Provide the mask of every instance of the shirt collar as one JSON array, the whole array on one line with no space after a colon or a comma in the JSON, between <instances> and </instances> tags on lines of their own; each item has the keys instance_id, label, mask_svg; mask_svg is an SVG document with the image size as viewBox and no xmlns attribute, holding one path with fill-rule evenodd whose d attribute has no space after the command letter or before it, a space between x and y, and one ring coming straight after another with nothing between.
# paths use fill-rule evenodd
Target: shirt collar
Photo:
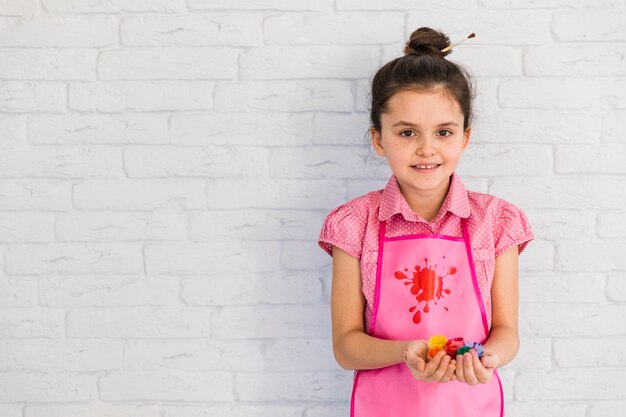
<instances>
[{"instance_id":1,"label":"shirt collar","mask_svg":"<svg viewBox=\"0 0 626 417\"><path fill-rule=\"evenodd\" d=\"M387 220L393 215L400 212L407 221L425 221L421 217L412 210L401 192L395 176L392 174L381 195L381 202L378 217L380 221ZM460 217L465 218L469 217L470 213L467 191L457 172L453 172L448 193L437 215L434 220L439 220L448 210Z\"/></svg>"}]
</instances>

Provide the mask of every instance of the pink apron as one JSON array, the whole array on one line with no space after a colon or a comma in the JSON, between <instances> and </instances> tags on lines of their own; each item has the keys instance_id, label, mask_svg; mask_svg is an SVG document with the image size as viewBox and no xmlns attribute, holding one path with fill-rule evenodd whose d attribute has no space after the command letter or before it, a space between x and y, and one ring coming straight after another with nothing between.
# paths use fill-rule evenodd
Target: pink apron
<instances>
[{"instance_id":1,"label":"pink apron","mask_svg":"<svg viewBox=\"0 0 626 417\"><path fill-rule=\"evenodd\" d=\"M466 342L476 341L484 344L489 333L485 310L474 270L466 219L461 217L463 237L424 234L389 237L385 236L386 222L381 222L380 226L374 310L369 333L375 337L390 340L403 340L428 339L431 335L438 334L451 338L462 336ZM501 382L496 370L490 382L486 384L469 385L455 380L443 383L416 381L403 361L398 364L378 369L355 371L351 404L351 417L404 417L423 416L460 417L464 416L503 417L503 392Z\"/></svg>"}]
</instances>

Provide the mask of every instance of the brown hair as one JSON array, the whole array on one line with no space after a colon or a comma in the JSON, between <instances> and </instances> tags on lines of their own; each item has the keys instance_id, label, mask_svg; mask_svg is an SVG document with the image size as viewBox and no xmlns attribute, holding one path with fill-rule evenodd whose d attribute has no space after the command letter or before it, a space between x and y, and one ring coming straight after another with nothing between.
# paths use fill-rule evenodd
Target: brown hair
<instances>
[{"instance_id":1,"label":"brown hair","mask_svg":"<svg viewBox=\"0 0 626 417\"><path fill-rule=\"evenodd\" d=\"M420 27L411 34L409 41L405 43L404 55L389 62L380 68L376 73L373 79L371 89L371 102L370 117L371 127L381 132L381 114L388 111L388 101L397 92L403 90L431 91L440 87L446 94L451 95L459 104L464 117L464 130L470 125L473 117L472 106L472 101L475 97L475 88L472 84L471 77L468 71L460 65L445 59L445 56L451 53L452 49L445 52L440 52L451 44L449 38L443 33L428 27Z\"/></svg>"}]
</instances>

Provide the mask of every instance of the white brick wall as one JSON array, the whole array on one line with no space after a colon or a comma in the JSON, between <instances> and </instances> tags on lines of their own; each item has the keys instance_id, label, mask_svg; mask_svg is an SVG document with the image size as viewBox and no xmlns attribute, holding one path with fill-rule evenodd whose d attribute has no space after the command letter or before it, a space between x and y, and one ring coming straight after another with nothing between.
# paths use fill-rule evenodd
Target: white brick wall
<instances>
[{"instance_id":1,"label":"white brick wall","mask_svg":"<svg viewBox=\"0 0 626 417\"><path fill-rule=\"evenodd\" d=\"M478 36L455 49L450 59L468 66L477 81L476 117L471 145L459 170L469 188L507 198L527 211L537 237L520 259L520 306L521 350L513 362L502 369L508 416L588 416L622 415L626 400L620 376L626 368L626 93L626 5L625 1L465 0L446 1L365 0L0 0L0 410L1 417L326 417L347 415L352 375L334 363L330 333L330 258L315 245L323 218L332 207L385 184L390 172L367 145L369 79L380 65L400 55L404 41L419 25L441 28L455 41L473 31Z\"/></svg>"}]
</instances>

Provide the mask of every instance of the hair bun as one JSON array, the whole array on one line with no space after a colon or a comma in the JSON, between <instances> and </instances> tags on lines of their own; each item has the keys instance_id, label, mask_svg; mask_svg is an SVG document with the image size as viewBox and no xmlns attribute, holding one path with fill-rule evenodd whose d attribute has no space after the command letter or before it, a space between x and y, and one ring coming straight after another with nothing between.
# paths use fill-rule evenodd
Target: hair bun
<instances>
[{"instance_id":1,"label":"hair bun","mask_svg":"<svg viewBox=\"0 0 626 417\"><path fill-rule=\"evenodd\" d=\"M452 52L451 49L445 52L440 51L450 45L450 40L445 34L441 32L428 27L420 27L411 34L409 41L406 42L404 50L404 55L415 55L419 56L424 55L428 55L443 58Z\"/></svg>"}]
</instances>

